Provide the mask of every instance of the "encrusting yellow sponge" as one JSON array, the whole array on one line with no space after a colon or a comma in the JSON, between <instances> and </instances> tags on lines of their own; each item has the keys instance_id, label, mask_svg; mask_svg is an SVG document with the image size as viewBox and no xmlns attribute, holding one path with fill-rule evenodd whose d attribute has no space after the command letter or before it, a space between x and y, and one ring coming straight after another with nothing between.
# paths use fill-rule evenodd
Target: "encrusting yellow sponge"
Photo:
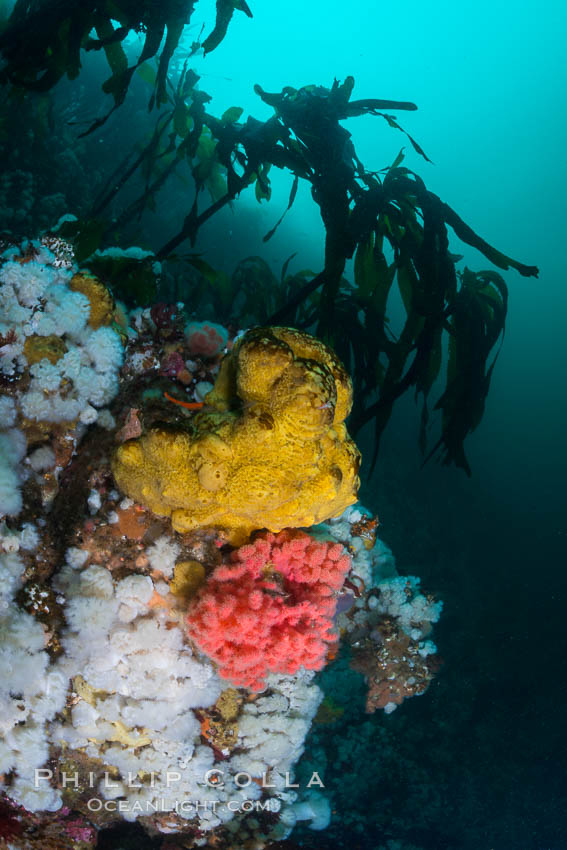
<instances>
[{"instance_id":1,"label":"encrusting yellow sponge","mask_svg":"<svg viewBox=\"0 0 567 850\"><path fill-rule=\"evenodd\" d=\"M126 442L117 449L113 462L113 472L120 490L158 515L171 516L173 527L180 533L203 527L217 527L233 545L241 545L255 529L265 528L275 532L287 527L307 527L339 514L358 497L360 453L343 425L352 405L352 382L341 363L326 345L306 333L282 327L252 329L243 335L223 361L214 387L206 397L206 408L192 417L190 422L154 428L137 439Z\"/></svg>"}]
</instances>

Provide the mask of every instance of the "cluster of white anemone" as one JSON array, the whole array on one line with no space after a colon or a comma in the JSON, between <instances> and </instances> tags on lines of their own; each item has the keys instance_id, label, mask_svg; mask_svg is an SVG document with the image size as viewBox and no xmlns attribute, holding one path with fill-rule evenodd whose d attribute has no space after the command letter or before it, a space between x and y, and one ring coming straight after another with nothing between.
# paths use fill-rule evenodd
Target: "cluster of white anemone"
<instances>
[{"instance_id":1,"label":"cluster of white anemone","mask_svg":"<svg viewBox=\"0 0 567 850\"><path fill-rule=\"evenodd\" d=\"M28 367L31 381L25 391L17 397L17 403L24 415L30 420L53 422L67 422L78 418L87 425L97 420L98 410L113 398L118 388L118 372L122 362L123 351L119 335L110 327L93 328L89 325L90 303L85 295L70 288L69 283L77 268L62 268L57 263L55 255L38 243L36 257L28 262L19 262L20 248L8 249L1 258L0 273L0 335L6 340L0 350L0 372L7 377L17 378L28 366L24 349L27 337L58 337L65 346L65 353L53 364L47 357Z\"/></svg>"},{"instance_id":2,"label":"cluster of white anemone","mask_svg":"<svg viewBox=\"0 0 567 850\"><path fill-rule=\"evenodd\" d=\"M69 283L78 268L70 263L62 265L53 253L38 241L7 249L0 257L0 372L11 393L0 397L0 515L16 515L21 508L20 488L22 477L21 463L26 453L26 441L18 425L23 417L32 422L63 423L77 422L85 426L96 422L110 428L114 421L105 407L118 392L118 377L123 358L123 348L118 333L110 327L93 328L88 323L91 307L85 295L70 288ZM26 357L26 340L30 338L55 337L62 343L62 355L55 363L46 357L30 365ZM23 252L33 250L33 259L22 261ZM19 381L27 372L26 381Z\"/></svg>"},{"instance_id":3,"label":"cluster of white anemone","mask_svg":"<svg viewBox=\"0 0 567 850\"><path fill-rule=\"evenodd\" d=\"M437 652L433 641L424 639L430 633L432 625L438 621L444 604L421 593L419 576L399 576L393 552L381 539L377 537L373 548L367 549L362 538L353 533L353 525L370 516L370 512L359 504L346 509L341 516L316 526L311 532L320 537L334 539L348 546L352 557L351 575L355 581L360 578L362 588L374 590L369 600L363 592L353 599L352 608L348 616L341 614L336 618L339 630L348 632L364 626L368 622L369 609L376 615L386 615L395 619L402 630L413 640L420 642L420 651L424 656Z\"/></svg>"},{"instance_id":4,"label":"cluster of white anemone","mask_svg":"<svg viewBox=\"0 0 567 850\"><path fill-rule=\"evenodd\" d=\"M244 706L239 722L237 753L218 763L212 748L202 744L198 710L212 706L226 687L207 660L195 656L185 637L183 611L176 612L168 605L149 604L159 596L168 597L169 583L138 574L116 580L105 566L89 563L85 551L71 548L53 583L59 604L64 605L67 624L60 637L64 652L54 663L48 658L45 629L34 617L20 610L13 599L22 583L24 548L34 549L39 539L32 525L15 532L0 527L0 574L4 595L0 618L0 701L3 739L0 749L0 772L13 773L14 780L6 792L30 811L57 810L62 804L62 793L48 782L46 766L50 747L64 745L69 756L75 749L104 763L114 778L93 788L93 796L103 801L120 798L122 816L129 821L164 808L174 810L181 800L199 801L199 808L180 807L177 812L206 831L223 824L236 832L239 828L238 805L246 806L262 797L261 777L269 777L270 811L281 811L277 835L287 835L297 818L307 817L302 808L295 810L297 792L289 787L309 729L323 695L310 672L269 677L269 692ZM179 548L166 535L147 551L164 576L171 573ZM214 768L222 782L209 784L207 774ZM73 705L67 716L61 714L69 695ZM172 821L170 831L180 828Z\"/></svg>"}]
</instances>

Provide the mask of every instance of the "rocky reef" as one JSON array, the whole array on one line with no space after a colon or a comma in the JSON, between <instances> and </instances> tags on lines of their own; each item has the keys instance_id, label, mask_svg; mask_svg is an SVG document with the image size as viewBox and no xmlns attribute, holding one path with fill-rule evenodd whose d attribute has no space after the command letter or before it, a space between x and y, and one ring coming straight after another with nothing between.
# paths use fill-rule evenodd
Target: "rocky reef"
<instances>
[{"instance_id":1,"label":"rocky reef","mask_svg":"<svg viewBox=\"0 0 567 850\"><path fill-rule=\"evenodd\" d=\"M348 645L352 667L364 676L369 688L367 711L393 711L405 698L424 692L438 667L430 631L442 604L420 592L418 578L398 576L391 551L376 537L377 519L356 503L360 456L344 425L353 399L350 379L331 349L308 334L284 327L251 329L235 336L212 322L191 322L182 305L164 304L130 311L115 300L104 283L75 266L72 247L52 235L20 245L4 245L1 257L0 396L0 837L12 848L94 848L106 829L134 821L161 847L265 848L287 837L298 820L322 830L330 819L330 803L316 768L302 786L294 780L307 735L324 697L315 675Z\"/></svg>"}]
</instances>

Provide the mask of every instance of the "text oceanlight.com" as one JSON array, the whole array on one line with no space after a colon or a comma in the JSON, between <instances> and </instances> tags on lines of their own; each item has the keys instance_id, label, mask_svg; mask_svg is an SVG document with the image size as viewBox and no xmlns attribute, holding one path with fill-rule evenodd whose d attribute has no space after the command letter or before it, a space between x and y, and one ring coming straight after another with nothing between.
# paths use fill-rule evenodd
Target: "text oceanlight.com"
<instances>
[{"instance_id":1,"label":"text oceanlight.com","mask_svg":"<svg viewBox=\"0 0 567 850\"><path fill-rule=\"evenodd\" d=\"M271 812L278 812L282 804L275 798L270 798L266 800L245 800L241 801L233 800L224 801L216 800L208 800L204 801L185 799L172 801L168 799L161 798L151 801L108 800L104 800L94 797L87 800L87 808L92 812L106 811L110 812L146 814L161 813L177 813L181 815L196 814L203 811L210 811L215 813L217 806L223 806L233 813L240 812L246 813L266 811Z\"/></svg>"},{"instance_id":2,"label":"text oceanlight.com","mask_svg":"<svg viewBox=\"0 0 567 850\"><path fill-rule=\"evenodd\" d=\"M204 811L216 812L217 806L223 806L232 812L278 812L281 806L280 800L274 797L263 800L213 800L157 798L150 800L127 800L120 792L126 789L145 789L158 787L172 789L184 779L179 771L169 771L164 774L151 772L144 783L140 782L137 774L128 772L127 777L118 781L107 772L101 776L92 772L80 777L79 772L61 772L58 776L58 782L62 788L97 788L100 792L116 790L115 799L102 799L93 796L86 802L90 812L110 812L144 814L174 812L185 817ZM259 780L244 771L229 777L239 789L244 789L253 782L264 790L276 787L265 774ZM219 790L225 788L224 771L212 768L203 775L202 782L207 788ZM36 788L53 780L53 771L47 768L35 769L34 783ZM318 773L314 772L306 784L307 788L315 786L323 789L324 785ZM292 781L286 772L284 786L289 789L300 788L299 784Z\"/></svg>"}]
</instances>

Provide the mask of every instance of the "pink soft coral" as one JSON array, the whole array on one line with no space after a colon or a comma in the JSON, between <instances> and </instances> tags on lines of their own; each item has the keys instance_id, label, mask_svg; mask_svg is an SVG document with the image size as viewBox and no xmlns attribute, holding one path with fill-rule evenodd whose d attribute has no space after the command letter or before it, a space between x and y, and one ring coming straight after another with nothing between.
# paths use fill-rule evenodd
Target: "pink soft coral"
<instances>
[{"instance_id":1,"label":"pink soft coral","mask_svg":"<svg viewBox=\"0 0 567 850\"><path fill-rule=\"evenodd\" d=\"M188 618L188 633L202 651L218 664L220 675L234 684L256 690L264 688L267 673L295 673L301 666L317 671L324 666L329 645L336 641L332 620L336 606L335 592L340 588L350 567L350 559L341 544L316 540L301 531L286 530L277 534L267 533L231 553L231 564L216 569L192 605Z\"/></svg>"},{"instance_id":2,"label":"pink soft coral","mask_svg":"<svg viewBox=\"0 0 567 850\"><path fill-rule=\"evenodd\" d=\"M228 332L224 327L216 323L204 321L205 322L190 322L185 329L185 334L188 351L193 355L201 355L207 357L213 357L223 350L227 344Z\"/></svg>"}]
</instances>

